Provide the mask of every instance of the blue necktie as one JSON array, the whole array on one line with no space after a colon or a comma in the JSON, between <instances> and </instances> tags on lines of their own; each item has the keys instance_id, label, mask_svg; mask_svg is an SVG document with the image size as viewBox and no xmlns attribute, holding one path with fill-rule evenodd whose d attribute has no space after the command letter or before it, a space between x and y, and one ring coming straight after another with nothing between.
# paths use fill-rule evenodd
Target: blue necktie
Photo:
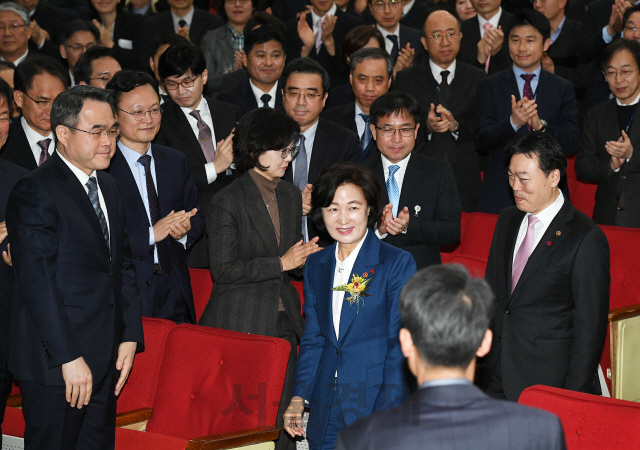
<instances>
[{"instance_id":1,"label":"blue necktie","mask_svg":"<svg viewBox=\"0 0 640 450\"><path fill-rule=\"evenodd\" d=\"M365 123L365 129L362 136L360 138L362 149L365 153L372 138L372 135L369 124L369 115L362 113L358 114L361 116Z\"/></svg>"},{"instance_id":2,"label":"blue necktie","mask_svg":"<svg viewBox=\"0 0 640 450\"><path fill-rule=\"evenodd\" d=\"M386 184L389 200L392 204L393 208L393 218L397 217L400 192L397 182L395 178L395 173L401 168L397 165L390 165L389 168L389 173Z\"/></svg>"},{"instance_id":3,"label":"blue necktie","mask_svg":"<svg viewBox=\"0 0 640 450\"><path fill-rule=\"evenodd\" d=\"M109 238L109 233L105 217L99 202L98 193L97 181L95 177L90 177L86 184L88 191L88 195L99 221L103 234L103 238L104 238L108 248L110 247Z\"/></svg>"},{"instance_id":4,"label":"blue necktie","mask_svg":"<svg viewBox=\"0 0 640 450\"><path fill-rule=\"evenodd\" d=\"M304 135L300 133L299 146L299 153L296 158L295 163L296 161L293 177L293 181L296 186L302 191L306 187L308 178L307 165L307 156L306 147L305 143L306 139Z\"/></svg>"},{"instance_id":5,"label":"blue necktie","mask_svg":"<svg viewBox=\"0 0 640 450\"><path fill-rule=\"evenodd\" d=\"M392 42L393 45L390 54L391 58L395 65L395 63L397 59L399 51L399 48L398 37L395 35L390 34L385 37L388 39Z\"/></svg>"}]
</instances>

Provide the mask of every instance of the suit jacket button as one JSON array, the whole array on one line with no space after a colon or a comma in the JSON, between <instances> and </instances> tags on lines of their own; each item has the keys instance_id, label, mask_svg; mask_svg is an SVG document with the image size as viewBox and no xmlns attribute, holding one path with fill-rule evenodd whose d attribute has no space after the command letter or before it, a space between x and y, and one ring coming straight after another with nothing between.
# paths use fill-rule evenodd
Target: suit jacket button
<instances>
[{"instance_id":1,"label":"suit jacket button","mask_svg":"<svg viewBox=\"0 0 640 450\"><path fill-rule=\"evenodd\" d=\"M114 304L109 304L108 308L109 310L113 310L114 306Z\"/></svg>"},{"instance_id":2,"label":"suit jacket button","mask_svg":"<svg viewBox=\"0 0 640 450\"><path fill-rule=\"evenodd\" d=\"M502 342L502 338L501 337L497 337L497 341L500 342Z\"/></svg>"},{"instance_id":3,"label":"suit jacket button","mask_svg":"<svg viewBox=\"0 0 640 450\"><path fill-rule=\"evenodd\" d=\"M505 312L505 314L510 314L511 312L511 310L510 309L506 309Z\"/></svg>"},{"instance_id":4,"label":"suit jacket button","mask_svg":"<svg viewBox=\"0 0 640 450\"><path fill-rule=\"evenodd\" d=\"M340 354L339 350L336 350L336 354L339 355Z\"/></svg>"},{"instance_id":5,"label":"suit jacket button","mask_svg":"<svg viewBox=\"0 0 640 450\"><path fill-rule=\"evenodd\" d=\"M145 281L144 285L146 286L144 287L148 287L150 286L150 282L149 281Z\"/></svg>"}]
</instances>

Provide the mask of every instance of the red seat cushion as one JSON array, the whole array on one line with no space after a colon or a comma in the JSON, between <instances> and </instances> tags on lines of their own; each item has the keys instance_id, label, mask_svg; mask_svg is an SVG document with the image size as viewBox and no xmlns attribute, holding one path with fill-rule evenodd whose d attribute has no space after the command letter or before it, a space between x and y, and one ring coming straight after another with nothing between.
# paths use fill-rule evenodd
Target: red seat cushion
<instances>
[{"instance_id":1,"label":"red seat cushion","mask_svg":"<svg viewBox=\"0 0 640 450\"><path fill-rule=\"evenodd\" d=\"M210 298L213 285L213 282L210 271L206 269L194 269L190 268L189 270L195 310L196 316L196 323L198 322Z\"/></svg>"},{"instance_id":2,"label":"red seat cushion","mask_svg":"<svg viewBox=\"0 0 640 450\"><path fill-rule=\"evenodd\" d=\"M597 185L576 181L571 191L571 202L573 206L591 218L593 215L593 211L595 204L595 194L597 189Z\"/></svg>"}]
</instances>

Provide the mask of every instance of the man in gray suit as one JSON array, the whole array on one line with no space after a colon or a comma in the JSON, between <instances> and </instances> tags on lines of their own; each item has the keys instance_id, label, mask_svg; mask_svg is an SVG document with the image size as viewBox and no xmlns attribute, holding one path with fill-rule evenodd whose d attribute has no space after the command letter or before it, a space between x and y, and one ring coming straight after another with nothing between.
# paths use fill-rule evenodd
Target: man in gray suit
<instances>
[{"instance_id":1,"label":"man in gray suit","mask_svg":"<svg viewBox=\"0 0 640 450\"><path fill-rule=\"evenodd\" d=\"M477 357L483 357L491 348L492 332L488 329L493 307L493 294L485 280L470 278L468 272L461 265L430 266L418 272L407 283L400 294L400 310L403 326L399 334L402 351L407 359L408 367L416 377L420 388L412 397L397 410L390 410L364 419L343 430L338 437L336 450L359 449L421 449L428 445L429 450L460 448L472 448L476 450L549 450L566 449L560 420L550 413L520 405L492 399L484 394L472 383Z\"/></svg>"}]
</instances>

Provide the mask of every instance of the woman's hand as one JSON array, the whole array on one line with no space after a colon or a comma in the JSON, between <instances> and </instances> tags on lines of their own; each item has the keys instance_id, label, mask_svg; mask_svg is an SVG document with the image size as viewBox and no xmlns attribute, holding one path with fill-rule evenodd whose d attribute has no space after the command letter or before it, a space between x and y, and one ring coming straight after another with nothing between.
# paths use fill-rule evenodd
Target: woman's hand
<instances>
[{"instance_id":1,"label":"woman's hand","mask_svg":"<svg viewBox=\"0 0 640 450\"><path fill-rule=\"evenodd\" d=\"M302 240L299 241L295 244L280 258L281 260L282 270L285 272L295 269L305 263L308 256L322 249L317 245L318 237L316 237L304 244Z\"/></svg>"},{"instance_id":2,"label":"woman's hand","mask_svg":"<svg viewBox=\"0 0 640 450\"><path fill-rule=\"evenodd\" d=\"M304 399L298 396L294 396L284 414L284 428L292 437L304 435L304 430L302 427L302 417L304 409Z\"/></svg>"}]
</instances>

